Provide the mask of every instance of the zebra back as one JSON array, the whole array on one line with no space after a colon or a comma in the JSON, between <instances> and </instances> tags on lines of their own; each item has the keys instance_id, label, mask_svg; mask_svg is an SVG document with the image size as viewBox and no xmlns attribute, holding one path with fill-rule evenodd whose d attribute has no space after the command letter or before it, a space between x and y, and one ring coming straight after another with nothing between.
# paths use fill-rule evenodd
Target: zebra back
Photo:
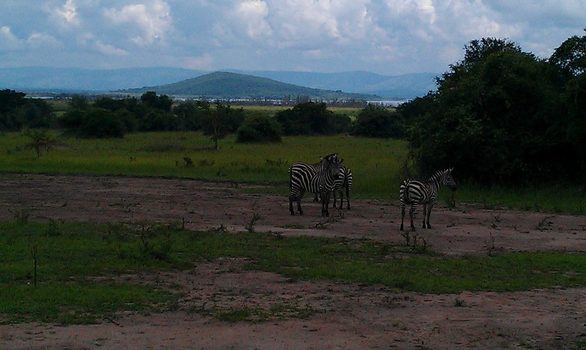
<instances>
[{"instance_id":1,"label":"zebra back","mask_svg":"<svg viewBox=\"0 0 586 350\"><path fill-rule=\"evenodd\" d=\"M452 189L455 189L456 184L451 174L453 169L451 167L450 169L446 169L435 172L430 178L425 181L407 179L403 181L400 187L400 199L401 205L413 203L416 204L423 203L427 203L435 201L439 189L442 185L446 185Z\"/></svg>"},{"instance_id":2,"label":"zebra back","mask_svg":"<svg viewBox=\"0 0 586 350\"><path fill-rule=\"evenodd\" d=\"M294 197L300 197L305 191L317 193L323 189L328 191L332 191L338 176L340 164L342 161L335 152L326 156L322 157L319 163L310 164L302 162L296 162L291 165L289 169L289 176L290 194Z\"/></svg>"}]
</instances>

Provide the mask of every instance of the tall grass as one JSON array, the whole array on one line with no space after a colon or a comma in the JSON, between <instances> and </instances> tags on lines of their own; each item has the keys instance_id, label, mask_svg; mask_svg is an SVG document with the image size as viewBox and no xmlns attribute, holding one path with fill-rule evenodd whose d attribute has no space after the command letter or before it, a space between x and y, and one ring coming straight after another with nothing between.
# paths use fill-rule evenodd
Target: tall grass
<instances>
[{"instance_id":1,"label":"tall grass","mask_svg":"<svg viewBox=\"0 0 586 350\"><path fill-rule=\"evenodd\" d=\"M333 136L311 137L307 136L285 137L280 144L238 144L232 135L220 142L220 151L210 150L212 144L208 137L200 133L182 132L133 133L121 139L95 139L59 138L62 145L37 159L32 151L23 147L28 141L20 133L7 133L0 137L0 153L4 153L0 161L0 172L60 173L65 174L102 174L187 177L199 179L240 181L285 184L288 178L288 166L294 161L318 162L321 156L337 151L344 159L345 164L353 168L355 177L354 193L361 197L378 197L390 195L390 191L398 185L398 173L401 164L406 155L406 146L404 141L360 138L345 136ZM193 163L192 167L185 166L184 157L189 157Z\"/></svg>"},{"instance_id":2,"label":"tall grass","mask_svg":"<svg viewBox=\"0 0 586 350\"><path fill-rule=\"evenodd\" d=\"M354 177L353 198L397 199L403 164L407 156L407 142L399 140L363 138L343 135L331 136L306 136L284 137L281 144L238 144L232 135L221 141L219 151L211 150L212 143L208 137L196 132L156 132L130 134L121 139L81 139L58 136L59 146L37 159L33 151L24 146L30 141L20 133L5 133L0 136L0 172L24 172L31 173L121 175L182 177L220 181L240 181L258 183L271 183L276 185L271 191L283 194L287 192L288 166L293 161L317 162L320 156L337 151L344 159L345 164L353 169ZM538 210L584 214L586 210L586 187L575 185L556 185L526 188L487 187L471 184L462 184L455 194L456 202L468 202L479 203L487 208L506 207L528 210ZM194 166L187 166L184 157L190 158ZM451 194L444 194L442 198L450 198ZM457 181L458 168L454 172Z\"/></svg>"}]
</instances>

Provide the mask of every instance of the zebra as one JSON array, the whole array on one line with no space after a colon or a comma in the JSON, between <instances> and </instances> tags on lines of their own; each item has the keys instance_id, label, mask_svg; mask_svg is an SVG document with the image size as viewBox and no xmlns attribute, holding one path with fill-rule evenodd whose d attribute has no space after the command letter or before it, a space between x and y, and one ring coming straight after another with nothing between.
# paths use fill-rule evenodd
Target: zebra
<instances>
[{"instance_id":1,"label":"zebra","mask_svg":"<svg viewBox=\"0 0 586 350\"><path fill-rule=\"evenodd\" d=\"M353 177L351 169L341 164L339 177L335 180L335 184L333 192L333 208L336 208L336 204L337 200L336 195L338 192L340 195L340 210L343 206L344 191L345 191L347 200L347 209L350 210L350 198L349 193L352 186L352 179ZM315 193L314 202L319 202L319 193ZM315 164L310 164L314 166L319 166L319 163Z\"/></svg>"},{"instance_id":2,"label":"zebra","mask_svg":"<svg viewBox=\"0 0 586 350\"><path fill-rule=\"evenodd\" d=\"M340 204L339 208L342 209L344 200L344 192L346 193L347 209L350 210L350 190L352 186L352 181L353 177L351 169L347 167L342 165L340 168L340 176L336 179L334 188L333 193L333 207L336 208L336 193L340 193Z\"/></svg>"},{"instance_id":3,"label":"zebra","mask_svg":"<svg viewBox=\"0 0 586 350\"><path fill-rule=\"evenodd\" d=\"M451 174L453 170L453 168L436 171L427 181L421 181L408 179L404 181L400 187L401 226L400 228L401 232L404 228L403 224L405 215L405 209L406 205L410 205L410 217L411 229L415 230L413 219L416 205L422 204L424 216L423 219L423 228L431 228L430 221L430 214L433 206L436 200L438 191L441 186L445 185L452 190L456 190L456 183Z\"/></svg>"},{"instance_id":4,"label":"zebra","mask_svg":"<svg viewBox=\"0 0 586 350\"><path fill-rule=\"evenodd\" d=\"M322 205L322 216L329 216L328 208L330 195L334 188L336 179L340 176L340 167L343 160L339 158L337 154L333 153L323 157L317 166L300 162L293 163L289 169L289 186L290 190L289 201L289 208L291 215L295 215L293 207L293 201L297 202L297 209L300 215L303 215L303 211L301 208L301 199L306 191L320 194Z\"/></svg>"}]
</instances>

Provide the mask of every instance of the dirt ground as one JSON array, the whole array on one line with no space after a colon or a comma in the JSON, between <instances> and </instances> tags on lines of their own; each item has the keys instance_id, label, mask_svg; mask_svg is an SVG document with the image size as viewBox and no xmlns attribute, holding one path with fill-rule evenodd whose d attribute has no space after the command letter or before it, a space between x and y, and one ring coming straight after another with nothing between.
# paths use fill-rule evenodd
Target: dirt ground
<instances>
[{"instance_id":1,"label":"dirt ground","mask_svg":"<svg viewBox=\"0 0 586 350\"><path fill-rule=\"evenodd\" d=\"M126 314L100 324L68 326L37 324L0 325L0 349L375 349L535 348L540 349L573 348L586 337L586 288L565 289L561 288L504 293L482 292L433 295L392 291L384 287L324 282L292 281L278 274L242 270L243 261L236 259L222 259L195 267L192 271L162 273L156 276L128 276L144 283L162 283L180 290L183 296L176 311L150 315ZM138 221L185 222L187 228L194 230L216 228L223 224L229 231L241 231L255 212L261 216L255 227L256 231L270 231L288 235L344 236L400 243L404 241L399 231L400 213L395 194L389 194L389 200L355 200L350 211L331 211L332 216L328 221L319 217L320 207L308 197L303 201L305 216L289 216L287 199L282 196L249 193L243 190L254 186L177 179L3 174L0 178L0 219L11 219L20 210L30 212L31 218L107 222ZM432 212L432 230L417 229L417 234L424 238L432 250L451 255L477 254L485 255L492 251L550 250L586 252L586 217L496 209L490 210L460 203L454 210L439 206ZM206 315L206 311L241 308L268 310L277 305L283 310L257 322L224 323ZM311 309L310 318L298 318L296 313Z\"/></svg>"}]
</instances>

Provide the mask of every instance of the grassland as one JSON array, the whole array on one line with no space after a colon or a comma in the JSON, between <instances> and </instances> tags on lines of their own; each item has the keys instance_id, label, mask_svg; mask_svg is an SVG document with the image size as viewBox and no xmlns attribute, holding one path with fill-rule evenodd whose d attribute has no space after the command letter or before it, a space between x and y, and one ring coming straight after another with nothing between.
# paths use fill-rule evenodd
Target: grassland
<instances>
[{"instance_id":1,"label":"grassland","mask_svg":"<svg viewBox=\"0 0 586 350\"><path fill-rule=\"evenodd\" d=\"M333 239L314 237L284 237L265 233L190 232L171 226L138 225L134 226L47 222L12 221L0 223L0 322L37 321L71 323L84 323L110 317L117 311L124 310L146 312L173 308L179 295L150 285L119 281L116 276L123 274L145 273L173 269L185 269L201 261L207 261L222 257L246 257L248 262L245 268L278 273L295 279L312 280L332 280L356 283L381 284L391 288L428 293L456 293L464 290L475 291L512 291L555 286L569 287L586 285L586 255L557 252L529 253L509 253L496 256L454 257L439 256L431 253L413 253L407 246L386 244L368 240ZM35 255L37 260L36 287L34 267ZM229 318L235 315L218 315Z\"/></svg>"},{"instance_id":2,"label":"grassland","mask_svg":"<svg viewBox=\"0 0 586 350\"><path fill-rule=\"evenodd\" d=\"M121 139L79 139L60 136L55 133L59 143L53 150L37 159L33 150L26 147L29 140L20 133L5 133L0 136L0 172L23 172L61 174L84 174L183 177L219 181L237 181L277 184L271 191L285 195L287 188L287 171L289 163L296 161L317 162L320 156L337 151L354 171L353 197L357 198L396 199L408 151L406 142L399 140L359 138L344 135L315 137L307 136L285 137L281 144L238 144L232 135L220 142L221 151L212 151L210 138L199 133L181 132L131 133ZM516 189L496 187L488 188L463 183L455 195L456 201L478 203L487 208L500 207L584 214L586 210L586 189L582 186L558 184L549 186ZM186 166L184 157L190 158L194 166ZM450 195L444 194L442 198L449 199ZM455 174L457 180L457 168Z\"/></svg>"}]
</instances>

